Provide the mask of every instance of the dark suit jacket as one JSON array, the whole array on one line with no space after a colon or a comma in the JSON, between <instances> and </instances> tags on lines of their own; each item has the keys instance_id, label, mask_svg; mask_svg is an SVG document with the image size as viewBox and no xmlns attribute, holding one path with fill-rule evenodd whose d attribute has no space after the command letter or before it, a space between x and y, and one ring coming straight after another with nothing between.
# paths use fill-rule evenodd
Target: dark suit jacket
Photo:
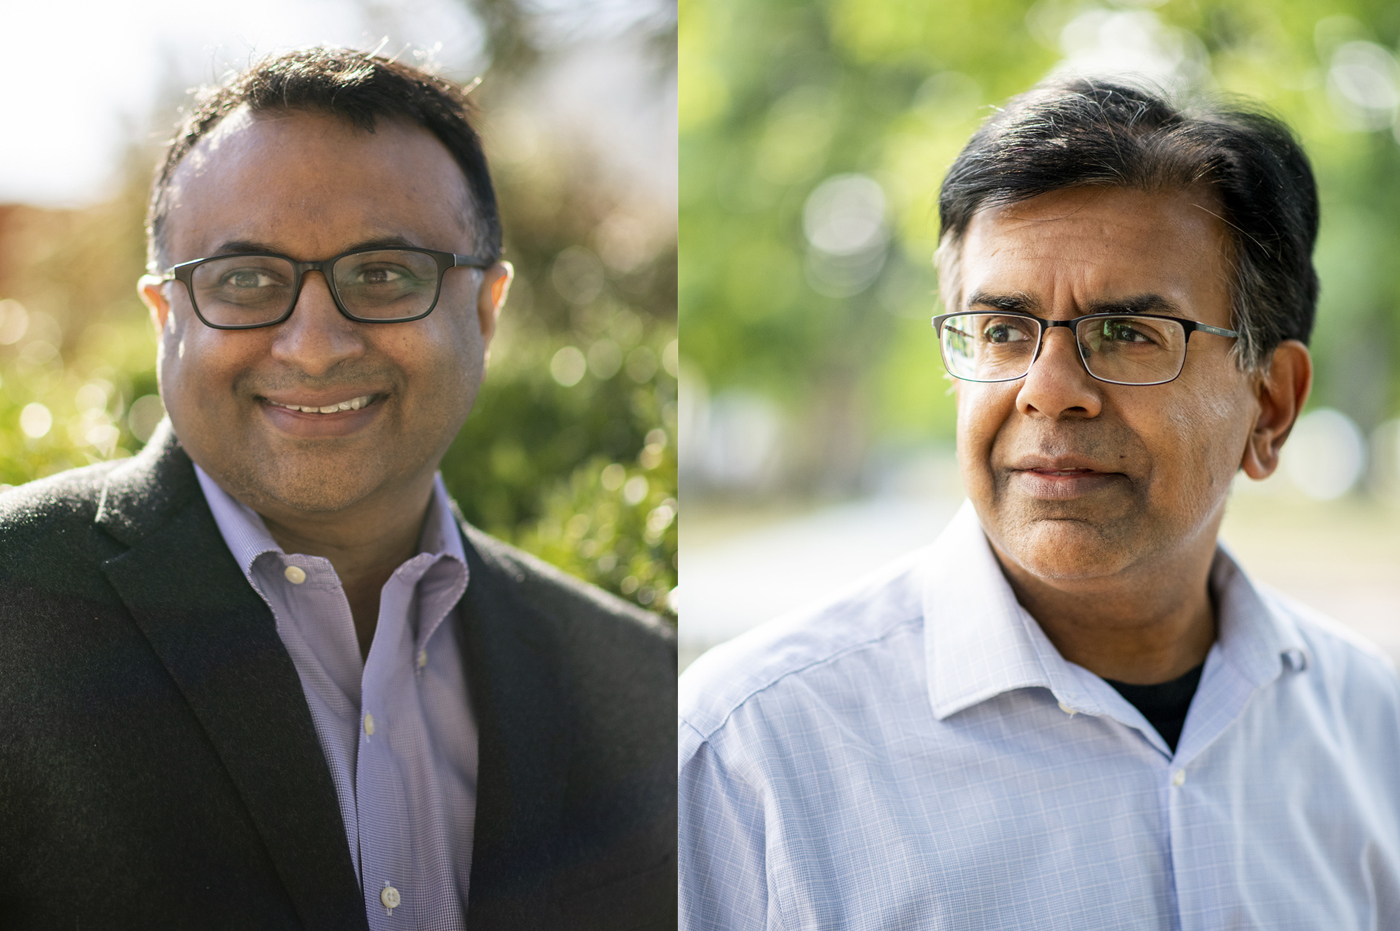
<instances>
[{"instance_id":1,"label":"dark suit jacket","mask_svg":"<svg viewBox=\"0 0 1400 931\"><path fill-rule=\"evenodd\" d=\"M332 783L294 667L276 632L272 614L242 575L221 537L187 457L165 427L140 456L69 472L0 495L0 928L364 929L366 918ZM473 929L674 928L676 921L675 638L659 621L463 524L470 579L460 614L468 683L479 728L479 776L468 920Z\"/></svg>"}]
</instances>

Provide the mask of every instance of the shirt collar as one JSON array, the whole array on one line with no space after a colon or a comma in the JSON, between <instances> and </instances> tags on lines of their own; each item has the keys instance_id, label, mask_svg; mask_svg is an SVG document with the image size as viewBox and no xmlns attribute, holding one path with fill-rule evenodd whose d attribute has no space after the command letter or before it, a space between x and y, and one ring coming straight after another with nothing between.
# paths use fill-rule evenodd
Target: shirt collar
<instances>
[{"instance_id":1,"label":"shirt collar","mask_svg":"<svg viewBox=\"0 0 1400 931\"><path fill-rule=\"evenodd\" d=\"M435 474L433 497L420 539L418 552L452 556L465 565L467 561L460 528L457 522L451 499L446 489L440 472Z\"/></svg>"},{"instance_id":2,"label":"shirt collar","mask_svg":"<svg viewBox=\"0 0 1400 931\"><path fill-rule=\"evenodd\" d=\"M926 664L932 709L939 720L1003 693L1022 688L1047 687L1066 708L1093 714L1105 714L1093 673L1066 661L1015 597L986 538L972 504L967 501L927 553L923 571ZM1211 589L1216 593L1218 634L1216 648L1222 658L1258 688L1278 677L1284 663L1298 669L1306 667L1305 644L1291 620L1270 609L1227 550L1218 547L1211 571Z\"/></svg>"},{"instance_id":3,"label":"shirt collar","mask_svg":"<svg viewBox=\"0 0 1400 931\"><path fill-rule=\"evenodd\" d=\"M259 514L231 496L197 465L193 467L221 534L245 576L252 582L253 562L266 551L283 555L283 550L271 536ZM439 472L434 479L434 491L419 543L418 552L453 557L466 565L465 551L442 476Z\"/></svg>"}]
</instances>

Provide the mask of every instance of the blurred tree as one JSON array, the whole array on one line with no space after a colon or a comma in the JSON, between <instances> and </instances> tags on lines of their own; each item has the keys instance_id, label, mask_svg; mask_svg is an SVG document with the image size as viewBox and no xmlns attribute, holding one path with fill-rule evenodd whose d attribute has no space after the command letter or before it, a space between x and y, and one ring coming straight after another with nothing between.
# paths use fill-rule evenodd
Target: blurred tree
<instances>
[{"instance_id":1,"label":"blurred tree","mask_svg":"<svg viewBox=\"0 0 1400 931\"><path fill-rule=\"evenodd\" d=\"M677 577L676 408L676 232L674 206L662 200L639 204L633 189L575 138L552 136L528 112L528 96L540 75L570 44L596 32L597 22L617 21L617 5L588 0L564 8L516 0L469 0L486 31L490 63L480 88L488 153L510 155L493 161L505 232L505 255L516 266L516 284L476 409L443 462L443 475L470 520L582 577L653 609L665 610ZM674 58L664 52L676 28L675 7L662 0L634 5L626 31L651 56L656 89L673 80ZM584 359L582 372L567 371L569 357ZM621 471L632 476L616 484L605 479ZM533 157L515 157L523 147L534 151Z\"/></svg>"},{"instance_id":2,"label":"blurred tree","mask_svg":"<svg viewBox=\"0 0 1400 931\"><path fill-rule=\"evenodd\" d=\"M675 218L673 204L629 190L584 144L528 117L536 77L569 46L567 34L545 42L538 29L548 12L516 0L484 0L472 5L487 28L491 65L480 90L483 134L493 166L506 234L505 254L518 270L476 408L442 464L445 480L470 521L638 604L666 612L676 577L676 427ZM140 147L132 151L119 194L109 202L76 211L0 205L0 457L0 483L16 484L69 467L134 453L158 419L152 333L134 286L145 264L142 221L154 150ZM643 17L625 40L646 46L676 25L663 14ZM657 80L666 81L664 54Z\"/></svg>"},{"instance_id":3,"label":"blurred tree","mask_svg":"<svg viewBox=\"0 0 1400 931\"><path fill-rule=\"evenodd\" d=\"M955 413L927 320L936 310L936 283L931 260L937 237L937 193L943 174L988 109L1060 68L1134 70L1196 93L1246 95L1278 111L1299 133L1316 167L1323 199L1323 226L1316 258L1324 287L1314 348L1319 370L1314 402L1343 409L1366 430L1400 411L1400 382L1394 362L1400 349L1400 273L1388 259L1400 246L1400 69L1394 53L1400 34L1400 7L1380 0L963 0L935 4L888 0L682 0L680 27L680 145L682 258L678 293L686 360L714 392L742 386L779 401L793 424L785 449L792 487L809 492L834 479L846 491L855 490L867 449L876 443L951 441ZM841 223L880 222L860 248L840 242ZM875 180L875 195L842 180L849 174Z\"/></svg>"}]
</instances>

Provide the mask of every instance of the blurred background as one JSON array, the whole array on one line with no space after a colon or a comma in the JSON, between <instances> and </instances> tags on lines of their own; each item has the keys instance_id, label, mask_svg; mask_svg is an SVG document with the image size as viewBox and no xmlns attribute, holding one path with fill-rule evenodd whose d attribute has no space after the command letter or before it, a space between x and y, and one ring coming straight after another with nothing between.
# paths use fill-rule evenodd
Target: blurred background
<instances>
[{"instance_id":1,"label":"blurred background","mask_svg":"<svg viewBox=\"0 0 1400 931\"><path fill-rule=\"evenodd\" d=\"M505 254L517 273L475 410L441 466L448 486L470 521L587 579L672 618L677 559L676 126L676 8L671 0L247 0L235 4L168 0L63 0L42 4L4 0L8 48L0 63L5 139L0 145L0 485L15 485L67 468L136 453L164 414L156 391L153 330L134 288L145 262L143 215L150 177L191 88L218 82L268 53L321 42L377 50L465 83L483 80L474 91L505 227Z\"/></svg>"},{"instance_id":2,"label":"blurred background","mask_svg":"<svg viewBox=\"0 0 1400 931\"><path fill-rule=\"evenodd\" d=\"M863 573L935 538L963 498L953 454L955 407L928 320L936 308L937 191L947 167L990 108L1055 72L1136 73L1173 88L1210 94L1242 94L1264 102L1294 126L1314 162L1324 208L1316 261L1322 280L1313 396L1287 447L1281 472L1263 484L1240 479L1222 535L1252 574L1347 622L1400 658L1400 233L1400 6L1386 0L954 0L932 4L885 0L681 0L679 39L680 227L684 247L679 278L681 482L686 497L683 660L770 617L822 598Z\"/></svg>"}]
</instances>

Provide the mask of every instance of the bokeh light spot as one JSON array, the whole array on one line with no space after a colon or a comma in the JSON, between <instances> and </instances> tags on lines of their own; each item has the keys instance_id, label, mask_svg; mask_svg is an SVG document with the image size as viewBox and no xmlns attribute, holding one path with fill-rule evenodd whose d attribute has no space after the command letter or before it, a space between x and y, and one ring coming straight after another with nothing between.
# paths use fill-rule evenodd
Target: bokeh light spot
<instances>
[{"instance_id":1,"label":"bokeh light spot","mask_svg":"<svg viewBox=\"0 0 1400 931\"><path fill-rule=\"evenodd\" d=\"M574 346L566 346L557 351L552 358L550 366L551 375L557 383L565 387L571 387L579 383L587 370L587 361L582 352Z\"/></svg>"},{"instance_id":2,"label":"bokeh light spot","mask_svg":"<svg viewBox=\"0 0 1400 931\"><path fill-rule=\"evenodd\" d=\"M33 402L26 405L22 410L20 416L20 428L30 438L37 439L47 435L53 426L53 417L49 409L43 403Z\"/></svg>"}]
</instances>

